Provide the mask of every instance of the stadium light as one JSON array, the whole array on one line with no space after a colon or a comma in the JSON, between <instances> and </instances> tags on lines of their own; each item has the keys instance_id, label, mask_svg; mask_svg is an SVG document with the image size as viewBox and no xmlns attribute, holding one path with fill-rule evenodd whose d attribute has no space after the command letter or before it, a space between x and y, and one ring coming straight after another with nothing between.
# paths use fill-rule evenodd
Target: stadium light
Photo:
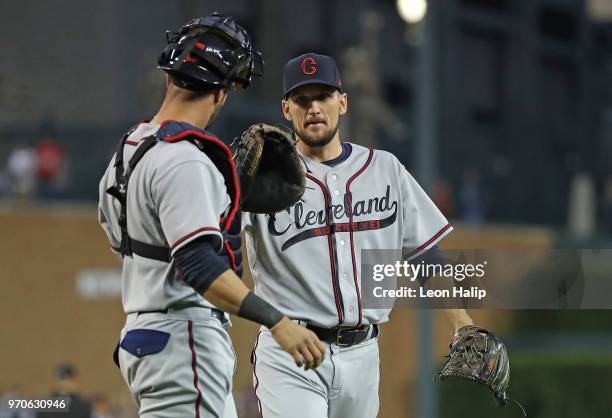
<instances>
[{"instance_id":1,"label":"stadium light","mask_svg":"<svg viewBox=\"0 0 612 418\"><path fill-rule=\"evenodd\" d=\"M403 20L409 24L415 24L423 20L426 14L427 10L427 0L397 0L396 4L398 12L400 16Z\"/></svg>"}]
</instances>

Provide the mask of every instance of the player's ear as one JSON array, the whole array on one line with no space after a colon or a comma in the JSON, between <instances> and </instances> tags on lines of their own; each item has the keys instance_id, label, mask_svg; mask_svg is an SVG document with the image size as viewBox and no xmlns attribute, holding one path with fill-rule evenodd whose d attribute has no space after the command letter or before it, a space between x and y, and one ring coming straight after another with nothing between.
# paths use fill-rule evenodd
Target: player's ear
<instances>
[{"instance_id":1,"label":"player's ear","mask_svg":"<svg viewBox=\"0 0 612 418\"><path fill-rule=\"evenodd\" d=\"M343 92L339 94L339 98L340 108L339 115L343 115L347 112L348 108L348 101L347 94Z\"/></svg>"},{"instance_id":2,"label":"player's ear","mask_svg":"<svg viewBox=\"0 0 612 418\"><path fill-rule=\"evenodd\" d=\"M287 100L285 99L283 99L281 103L283 114L286 120L291 121L291 116L289 112L289 104Z\"/></svg>"}]
</instances>

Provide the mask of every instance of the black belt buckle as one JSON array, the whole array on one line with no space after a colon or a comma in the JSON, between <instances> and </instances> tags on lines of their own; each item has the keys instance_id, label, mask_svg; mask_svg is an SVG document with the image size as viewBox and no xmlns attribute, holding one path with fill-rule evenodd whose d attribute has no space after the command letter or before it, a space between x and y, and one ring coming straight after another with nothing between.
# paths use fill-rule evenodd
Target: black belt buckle
<instances>
[{"instance_id":1,"label":"black belt buckle","mask_svg":"<svg viewBox=\"0 0 612 418\"><path fill-rule=\"evenodd\" d=\"M336 339L336 345L344 347L360 344L360 343L365 341L367 338L369 330L369 326L364 329L340 329L337 334Z\"/></svg>"}]
</instances>

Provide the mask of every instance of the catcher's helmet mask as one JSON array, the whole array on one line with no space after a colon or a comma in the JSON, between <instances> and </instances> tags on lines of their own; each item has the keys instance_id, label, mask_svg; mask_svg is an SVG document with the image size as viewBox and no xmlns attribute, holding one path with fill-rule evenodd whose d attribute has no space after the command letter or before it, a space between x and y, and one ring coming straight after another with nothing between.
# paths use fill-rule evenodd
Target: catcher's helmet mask
<instances>
[{"instance_id":1,"label":"catcher's helmet mask","mask_svg":"<svg viewBox=\"0 0 612 418\"><path fill-rule=\"evenodd\" d=\"M250 84L252 76L263 76L263 59L261 53L253 49L249 34L230 17L223 16L217 13L207 16L194 19L182 26L178 32L166 32L168 45L158 58L158 68L162 69L172 76L172 81L180 87L195 91L217 86L231 90L246 89Z\"/></svg>"}]
</instances>

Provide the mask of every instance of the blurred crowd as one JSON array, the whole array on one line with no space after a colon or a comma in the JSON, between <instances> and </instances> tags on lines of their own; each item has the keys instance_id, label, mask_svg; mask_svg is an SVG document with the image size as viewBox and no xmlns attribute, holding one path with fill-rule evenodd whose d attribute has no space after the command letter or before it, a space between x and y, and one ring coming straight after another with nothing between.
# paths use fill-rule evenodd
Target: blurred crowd
<instances>
[{"instance_id":1,"label":"blurred crowd","mask_svg":"<svg viewBox=\"0 0 612 418\"><path fill-rule=\"evenodd\" d=\"M52 138L43 138L32 146L26 145L16 146L6 153L4 167L0 166L0 198L14 197L27 200L34 197L51 198L58 196L65 190L66 182L66 154L62 146Z\"/></svg>"}]
</instances>

